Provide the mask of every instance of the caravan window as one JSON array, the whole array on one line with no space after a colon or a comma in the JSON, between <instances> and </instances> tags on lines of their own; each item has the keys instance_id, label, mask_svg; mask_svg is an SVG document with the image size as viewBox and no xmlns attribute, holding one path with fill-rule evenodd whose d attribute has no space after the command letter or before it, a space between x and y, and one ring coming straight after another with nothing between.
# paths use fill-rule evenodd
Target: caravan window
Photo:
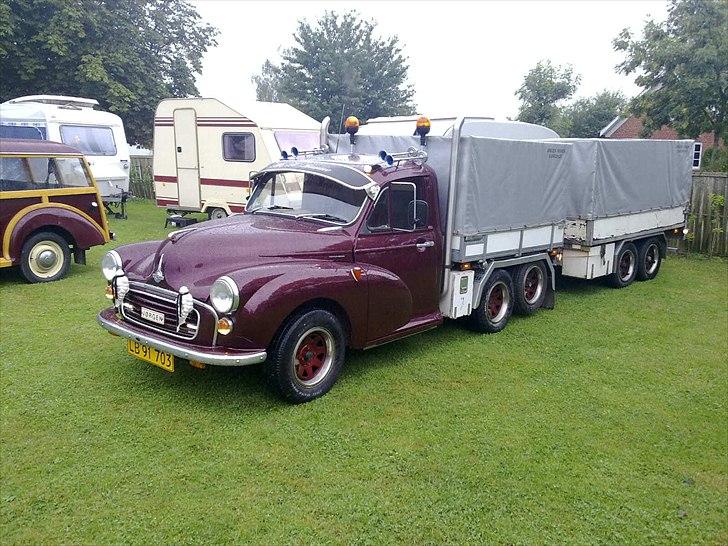
<instances>
[{"instance_id":1,"label":"caravan window","mask_svg":"<svg viewBox=\"0 0 728 546\"><path fill-rule=\"evenodd\" d=\"M253 134L249 133L225 133L223 136L223 156L226 161L240 161L251 162L255 160L256 151L255 148L255 138Z\"/></svg>"},{"instance_id":2,"label":"caravan window","mask_svg":"<svg viewBox=\"0 0 728 546\"><path fill-rule=\"evenodd\" d=\"M37 140L46 140L46 128L41 126L27 126L5 125L0 125L0 138L30 139Z\"/></svg>"},{"instance_id":3,"label":"caravan window","mask_svg":"<svg viewBox=\"0 0 728 546\"><path fill-rule=\"evenodd\" d=\"M114 156L117 152L113 133L110 127L87 126L63 125L60 127L61 139L63 143L76 148L87 155L93 155Z\"/></svg>"}]
</instances>

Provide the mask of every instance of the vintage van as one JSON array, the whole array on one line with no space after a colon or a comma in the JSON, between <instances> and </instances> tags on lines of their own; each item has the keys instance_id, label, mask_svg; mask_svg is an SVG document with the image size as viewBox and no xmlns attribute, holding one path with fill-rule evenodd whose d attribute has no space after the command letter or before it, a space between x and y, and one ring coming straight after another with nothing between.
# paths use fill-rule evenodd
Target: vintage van
<instances>
[{"instance_id":1,"label":"vintage van","mask_svg":"<svg viewBox=\"0 0 728 546\"><path fill-rule=\"evenodd\" d=\"M321 124L289 104L268 102L251 102L234 108L214 98L186 98L182 99L165 99L158 104L154 121L154 157L153 168L156 203L171 212L206 212L214 220L243 210L249 193L251 175L279 158L282 151L290 151L293 146L306 151L319 145Z\"/></svg>"},{"instance_id":2,"label":"vintage van","mask_svg":"<svg viewBox=\"0 0 728 546\"><path fill-rule=\"evenodd\" d=\"M96 182L103 202L124 214L123 205L129 191L129 177L130 161L129 150L122 120L115 114L97 109L99 103L94 99L54 95L34 95L16 98L0 104L0 138L33 139L62 142L83 152Z\"/></svg>"},{"instance_id":3,"label":"vintage van","mask_svg":"<svg viewBox=\"0 0 728 546\"><path fill-rule=\"evenodd\" d=\"M2 245L1 268L19 265L21 274L29 283L56 281L67 274L72 252L76 263L85 264L85 252L92 246L105 244L112 238L99 192L84 156L80 151L59 143L38 140L0 139L0 238Z\"/></svg>"}]
</instances>

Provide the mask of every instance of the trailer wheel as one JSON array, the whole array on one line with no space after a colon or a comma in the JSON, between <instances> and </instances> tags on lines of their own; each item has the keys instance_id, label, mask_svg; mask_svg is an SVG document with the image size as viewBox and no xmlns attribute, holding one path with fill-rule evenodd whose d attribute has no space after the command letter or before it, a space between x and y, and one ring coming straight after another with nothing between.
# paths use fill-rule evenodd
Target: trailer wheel
<instances>
[{"instance_id":1,"label":"trailer wheel","mask_svg":"<svg viewBox=\"0 0 728 546\"><path fill-rule=\"evenodd\" d=\"M505 328L513 310L513 285L512 278L506 270L500 269L494 271L484 286L480 303L472 312L470 316L472 326L475 330L486 333L496 333Z\"/></svg>"},{"instance_id":2,"label":"trailer wheel","mask_svg":"<svg viewBox=\"0 0 728 546\"><path fill-rule=\"evenodd\" d=\"M607 277L608 283L615 288L622 288L631 284L636 278L638 267L637 249L633 243L629 242L623 245L618 255L615 266L616 270Z\"/></svg>"},{"instance_id":3,"label":"trailer wheel","mask_svg":"<svg viewBox=\"0 0 728 546\"><path fill-rule=\"evenodd\" d=\"M640 246L638 253L638 261L637 278L642 281L654 279L658 273L662 262L660 244L659 240L654 238L646 241Z\"/></svg>"},{"instance_id":4,"label":"trailer wheel","mask_svg":"<svg viewBox=\"0 0 728 546\"><path fill-rule=\"evenodd\" d=\"M227 217L227 212L222 208L213 208L208 212L208 216L210 220L217 220L222 219Z\"/></svg>"},{"instance_id":5,"label":"trailer wheel","mask_svg":"<svg viewBox=\"0 0 728 546\"><path fill-rule=\"evenodd\" d=\"M526 315L532 314L543 305L547 290L546 283L548 279L546 269L542 261L520 265L516 268L514 278L514 291L515 301L514 310L517 314Z\"/></svg>"},{"instance_id":6,"label":"trailer wheel","mask_svg":"<svg viewBox=\"0 0 728 546\"><path fill-rule=\"evenodd\" d=\"M54 232L40 232L30 237L24 242L21 253L20 267L22 276L30 283L51 282L62 278L67 274L70 264L70 251L68 243L64 238Z\"/></svg>"},{"instance_id":7,"label":"trailer wheel","mask_svg":"<svg viewBox=\"0 0 728 546\"><path fill-rule=\"evenodd\" d=\"M284 398L295 403L307 402L321 396L329 391L336 381L345 357L345 334L340 322L332 313L317 308L291 317L274 342L265 363L268 384Z\"/></svg>"}]
</instances>

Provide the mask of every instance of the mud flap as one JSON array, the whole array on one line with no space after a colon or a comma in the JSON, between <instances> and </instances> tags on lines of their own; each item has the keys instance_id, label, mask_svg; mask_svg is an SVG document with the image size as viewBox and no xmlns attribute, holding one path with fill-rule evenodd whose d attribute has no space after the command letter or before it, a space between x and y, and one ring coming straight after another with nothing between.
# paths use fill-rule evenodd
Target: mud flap
<instances>
[{"instance_id":1,"label":"mud flap","mask_svg":"<svg viewBox=\"0 0 728 546\"><path fill-rule=\"evenodd\" d=\"M551 282L546 282L546 292L544 300L542 306L542 308L551 310L555 308L555 303L556 295L555 291L552 286Z\"/></svg>"},{"instance_id":2,"label":"mud flap","mask_svg":"<svg viewBox=\"0 0 728 546\"><path fill-rule=\"evenodd\" d=\"M75 247L74 248L73 252L74 256L74 260L76 264L82 265L86 265L86 255L85 250Z\"/></svg>"}]
</instances>

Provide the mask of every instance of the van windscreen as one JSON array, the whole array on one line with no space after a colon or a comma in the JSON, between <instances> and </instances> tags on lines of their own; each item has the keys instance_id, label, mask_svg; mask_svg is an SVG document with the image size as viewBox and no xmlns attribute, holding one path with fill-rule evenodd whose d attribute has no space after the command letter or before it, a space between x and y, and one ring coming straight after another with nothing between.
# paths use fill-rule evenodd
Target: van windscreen
<instances>
[{"instance_id":1,"label":"van windscreen","mask_svg":"<svg viewBox=\"0 0 728 546\"><path fill-rule=\"evenodd\" d=\"M62 125L60 128L61 138L62 142L79 150L86 155L97 155L112 156L116 155L117 151L114 139L113 133L110 127L67 125Z\"/></svg>"}]
</instances>

